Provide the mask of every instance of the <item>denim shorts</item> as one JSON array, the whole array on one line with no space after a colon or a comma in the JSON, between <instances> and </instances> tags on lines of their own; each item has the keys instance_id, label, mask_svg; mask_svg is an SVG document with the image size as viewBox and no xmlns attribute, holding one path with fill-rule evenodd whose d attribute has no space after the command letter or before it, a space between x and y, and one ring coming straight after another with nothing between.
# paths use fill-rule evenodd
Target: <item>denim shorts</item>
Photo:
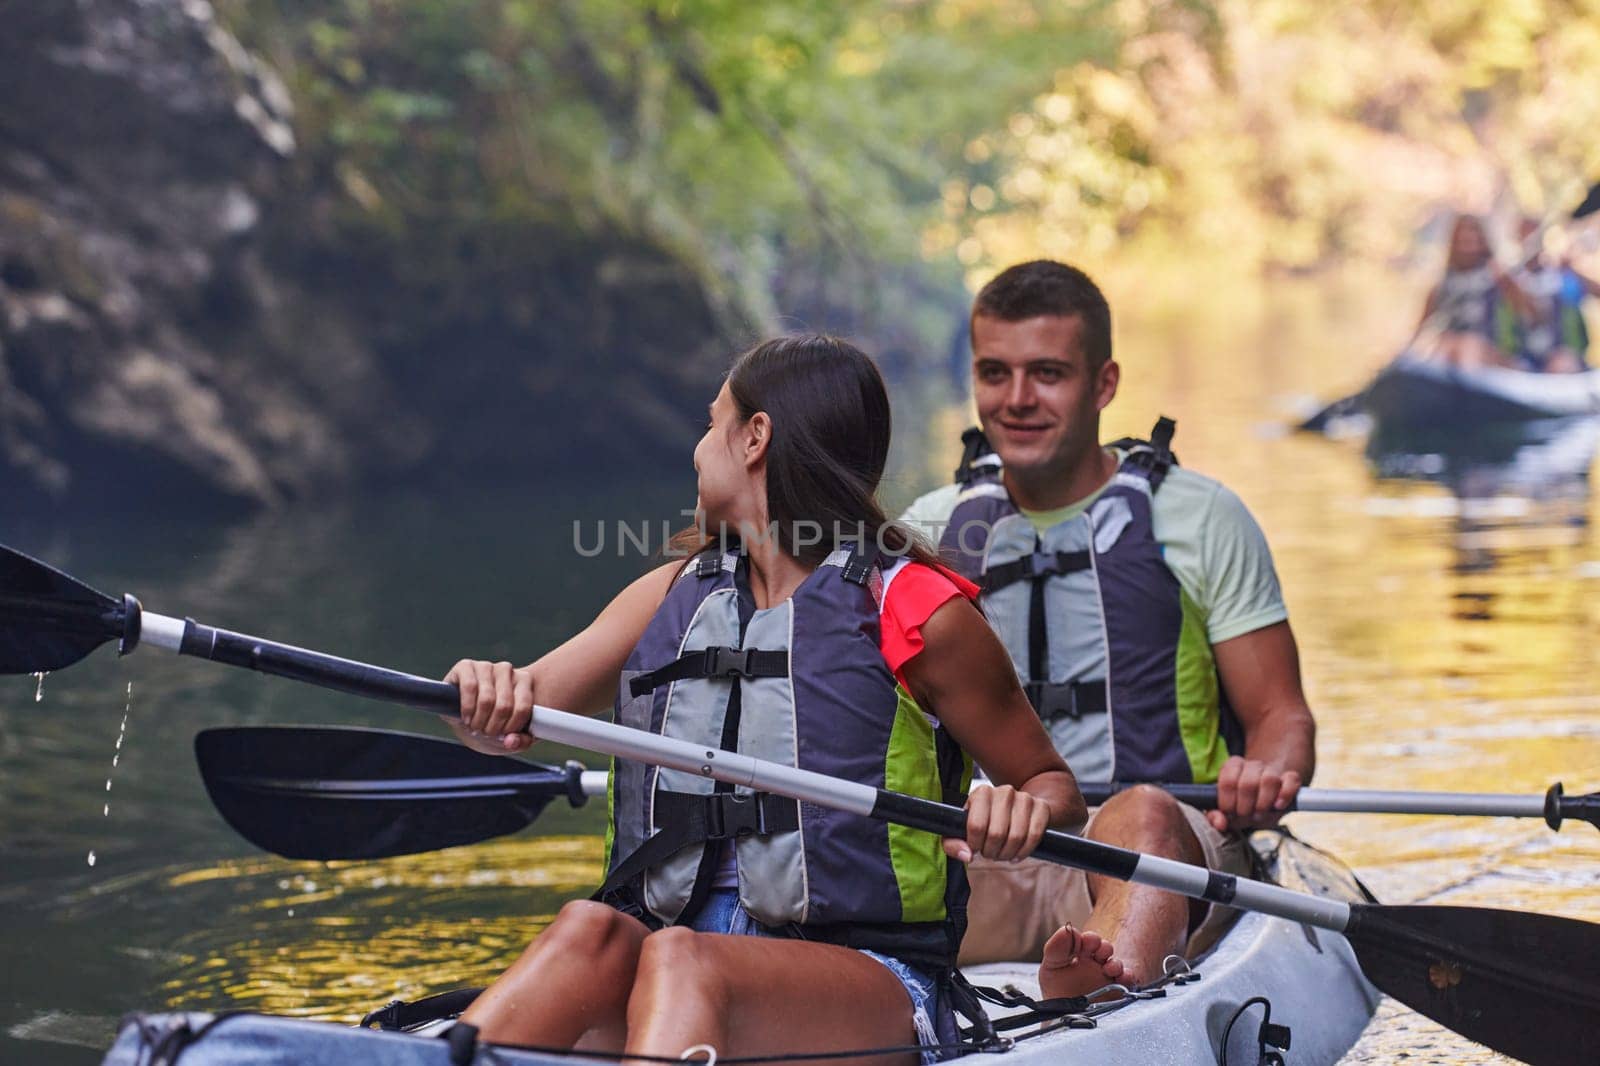
<instances>
[{"instance_id":1,"label":"denim shorts","mask_svg":"<svg viewBox=\"0 0 1600 1066\"><path fill-rule=\"evenodd\" d=\"M917 1043L927 1048L920 1056L923 1064L938 1062L946 1056L932 1047L958 1040L958 1028L953 1010L936 977L925 970L888 955L866 949L857 950L883 965L900 981L910 998ZM780 935L769 931L751 917L740 902L736 889L713 889L689 926L697 932L775 937Z\"/></svg>"}]
</instances>

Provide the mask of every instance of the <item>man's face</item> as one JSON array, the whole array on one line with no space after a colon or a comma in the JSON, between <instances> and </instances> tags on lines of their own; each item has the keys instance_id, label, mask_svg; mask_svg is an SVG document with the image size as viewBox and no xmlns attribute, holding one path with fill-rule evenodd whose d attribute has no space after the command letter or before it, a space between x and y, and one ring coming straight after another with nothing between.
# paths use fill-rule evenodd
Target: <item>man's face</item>
<instances>
[{"instance_id":1,"label":"man's face","mask_svg":"<svg viewBox=\"0 0 1600 1066\"><path fill-rule=\"evenodd\" d=\"M975 402L983 431L1009 472L1025 476L1059 469L1066 472L1088 452L1098 448L1098 413L1115 395L1118 369L1114 361L1092 372L1083 342L1081 317L1048 315L1012 322L981 315L973 320Z\"/></svg>"}]
</instances>

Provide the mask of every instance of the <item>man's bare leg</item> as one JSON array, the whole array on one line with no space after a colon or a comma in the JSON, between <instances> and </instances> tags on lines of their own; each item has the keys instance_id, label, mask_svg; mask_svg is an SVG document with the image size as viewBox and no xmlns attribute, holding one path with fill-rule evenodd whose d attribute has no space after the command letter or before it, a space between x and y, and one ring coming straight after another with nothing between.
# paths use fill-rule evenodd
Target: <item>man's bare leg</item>
<instances>
[{"instance_id":1,"label":"man's bare leg","mask_svg":"<svg viewBox=\"0 0 1600 1066\"><path fill-rule=\"evenodd\" d=\"M1114 980L1131 986L1147 982L1162 974L1162 962L1168 955L1182 955L1193 923L1203 916L1204 903L1192 902L1180 895L1091 873L1087 881L1094 906L1081 934L1069 929L1058 932L1046 946L1038 977L1045 997L1084 995ZM1086 835L1092 840L1202 866L1205 854L1175 799L1154 786L1139 786L1113 796L1093 818ZM1091 947L1086 940L1095 934L1099 943Z\"/></svg>"}]
</instances>

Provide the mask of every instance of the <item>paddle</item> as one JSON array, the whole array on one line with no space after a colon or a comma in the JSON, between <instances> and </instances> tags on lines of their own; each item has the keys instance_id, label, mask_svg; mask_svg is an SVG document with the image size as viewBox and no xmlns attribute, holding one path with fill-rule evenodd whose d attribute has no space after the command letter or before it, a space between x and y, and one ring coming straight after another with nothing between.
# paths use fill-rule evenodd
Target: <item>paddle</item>
<instances>
[{"instance_id":1,"label":"paddle","mask_svg":"<svg viewBox=\"0 0 1600 1066\"><path fill-rule=\"evenodd\" d=\"M1574 221L1584 219L1600 210L1600 182L1591 186L1584 200L1573 212L1572 217Z\"/></svg>"},{"instance_id":2,"label":"paddle","mask_svg":"<svg viewBox=\"0 0 1600 1066\"><path fill-rule=\"evenodd\" d=\"M288 858L319 860L379 858L448 848L514 833L536 820L552 799L564 797L575 807L606 791L608 774L570 761L561 769L483 754L448 740L383 730L334 727L230 727L204 730L196 736L195 749L203 780L214 805L234 831L261 848Z\"/></svg>"},{"instance_id":3,"label":"paddle","mask_svg":"<svg viewBox=\"0 0 1600 1066\"><path fill-rule=\"evenodd\" d=\"M458 711L459 697L454 686L260 638L148 612L132 594L116 600L27 555L0 544L0 674L26 674L58 670L75 663L108 641L117 640L120 655L144 645L278 675L357 695L452 714Z\"/></svg>"},{"instance_id":4,"label":"paddle","mask_svg":"<svg viewBox=\"0 0 1600 1066\"><path fill-rule=\"evenodd\" d=\"M1201 899L1298 921L1345 934L1364 973L1374 986L1463 1036L1537 1065L1596 1062L1600 1049L1600 925L1540 914L1467 907L1352 905L1051 831L1035 852L1041 858ZM316 683L337 689L456 715L460 693L448 684L146 612L129 596L120 604L33 560L14 554L0 561L0 670L20 674L68 665L106 641L117 637L126 653L139 642ZM663 766L947 836L964 836L966 814L959 808L537 706L530 726L538 737L610 755ZM53 627L37 645L27 621L41 617Z\"/></svg>"},{"instance_id":5,"label":"paddle","mask_svg":"<svg viewBox=\"0 0 1600 1066\"><path fill-rule=\"evenodd\" d=\"M1565 819L1578 819L1600 827L1600 793L1567 796L1559 782L1540 795L1369 790L1301 789L1288 809L1309 812L1376 813L1541 818L1553 829L1559 830ZM1188 805L1207 810L1217 807L1216 785L1186 784L1158 784L1161 788ZM1113 794L1134 786L1130 783L1114 782L1106 783L1080 783L1080 789L1091 806L1102 803Z\"/></svg>"},{"instance_id":6,"label":"paddle","mask_svg":"<svg viewBox=\"0 0 1600 1066\"><path fill-rule=\"evenodd\" d=\"M451 740L378 729L272 726L211 728L197 735L195 746L200 772L215 806L234 830L257 846L288 858L330 861L420 853L486 840L521 830L537 818L551 798L565 796L576 806L606 791L608 774L570 762L560 769L477 753ZM1563 818L1600 819L1600 795L1564 796L1558 783L1544 796L1303 789L1292 809L1318 811L1543 817L1558 828ZM1191 806L1214 807L1215 785L1158 785ZM1127 783L1079 783L1089 803L1099 805Z\"/></svg>"},{"instance_id":7,"label":"paddle","mask_svg":"<svg viewBox=\"0 0 1600 1066\"><path fill-rule=\"evenodd\" d=\"M1363 412L1368 390L1363 389L1358 392L1335 400L1321 408L1295 425L1295 429L1299 431L1318 433L1326 432L1331 424L1342 419L1352 418Z\"/></svg>"}]
</instances>

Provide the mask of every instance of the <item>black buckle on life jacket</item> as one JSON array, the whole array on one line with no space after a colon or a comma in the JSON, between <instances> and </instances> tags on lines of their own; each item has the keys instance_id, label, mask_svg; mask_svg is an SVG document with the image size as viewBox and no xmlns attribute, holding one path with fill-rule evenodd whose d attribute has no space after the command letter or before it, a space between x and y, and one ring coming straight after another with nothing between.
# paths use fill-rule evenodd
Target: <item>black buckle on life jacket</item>
<instances>
[{"instance_id":1,"label":"black buckle on life jacket","mask_svg":"<svg viewBox=\"0 0 1600 1066\"><path fill-rule=\"evenodd\" d=\"M762 835L799 830L798 801L766 793L741 794L729 792L693 794L661 790L655 794L655 817L661 827L631 852L618 860L592 898L618 906L618 900L630 898L630 884L648 869L663 862L686 847L754 834ZM645 913L635 902L634 916L643 917Z\"/></svg>"},{"instance_id":2,"label":"black buckle on life jacket","mask_svg":"<svg viewBox=\"0 0 1600 1066\"><path fill-rule=\"evenodd\" d=\"M708 551L702 553L696 562L696 576L702 578L714 577L721 573L723 565L721 553L716 551Z\"/></svg>"},{"instance_id":3,"label":"black buckle on life jacket","mask_svg":"<svg viewBox=\"0 0 1600 1066\"><path fill-rule=\"evenodd\" d=\"M656 670L634 676L629 682L629 689L633 697L642 696L660 686L679 680L705 678L726 680L737 678L782 677L788 674L789 657L787 651L719 646L688 652L676 660Z\"/></svg>"},{"instance_id":4,"label":"black buckle on life jacket","mask_svg":"<svg viewBox=\"0 0 1600 1066\"><path fill-rule=\"evenodd\" d=\"M1107 713L1107 703L1104 682L1087 682L1062 683L1030 682L1024 685L1025 693L1041 720L1047 724L1063 717L1076 721L1090 715Z\"/></svg>"},{"instance_id":5,"label":"black buckle on life jacket","mask_svg":"<svg viewBox=\"0 0 1600 1066\"><path fill-rule=\"evenodd\" d=\"M709 678L755 677L755 656L757 649L749 648L743 649L721 646L709 647L704 650L705 662L703 676Z\"/></svg>"},{"instance_id":6,"label":"black buckle on life jacket","mask_svg":"<svg viewBox=\"0 0 1600 1066\"><path fill-rule=\"evenodd\" d=\"M769 825L768 811L764 802L766 794L717 793L707 798L705 815L706 839L717 841L753 834L764 835L774 831ZM788 823L793 823L793 819L783 819ZM784 828L793 828L792 824L786 824Z\"/></svg>"}]
</instances>

